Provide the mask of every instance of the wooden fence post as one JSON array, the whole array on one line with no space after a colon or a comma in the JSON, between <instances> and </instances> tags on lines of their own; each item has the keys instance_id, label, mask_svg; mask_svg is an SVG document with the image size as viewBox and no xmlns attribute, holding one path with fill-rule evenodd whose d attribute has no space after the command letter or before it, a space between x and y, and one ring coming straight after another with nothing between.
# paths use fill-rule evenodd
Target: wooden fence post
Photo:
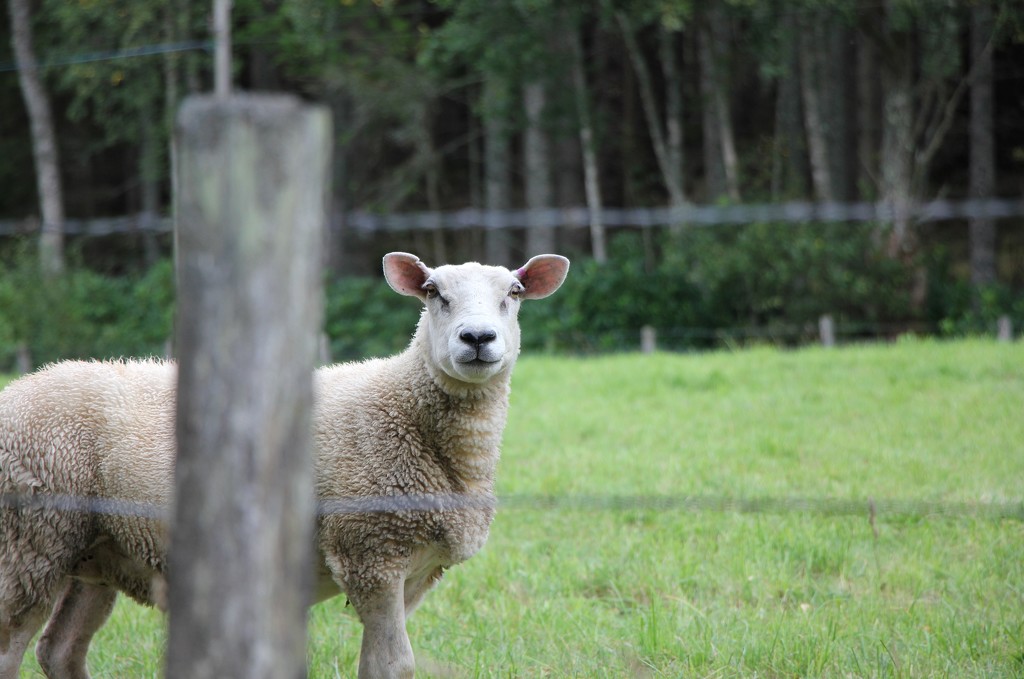
<instances>
[{"instance_id":1,"label":"wooden fence post","mask_svg":"<svg viewBox=\"0 0 1024 679\"><path fill-rule=\"evenodd\" d=\"M175 349L179 357L176 485L169 563L169 625L166 676L170 679L305 677L306 610L311 598L314 512L310 419L313 368L322 313L321 244L331 140L329 113L288 96L237 96L220 99L204 96L186 100L178 115L175 140L175 194L178 291Z\"/></svg>"},{"instance_id":2,"label":"wooden fence post","mask_svg":"<svg viewBox=\"0 0 1024 679\"><path fill-rule=\"evenodd\" d=\"M835 347L835 330L833 318L828 313L819 317L819 334L822 345L826 347Z\"/></svg>"},{"instance_id":3,"label":"wooden fence post","mask_svg":"<svg viewBox=\"0 0 1024 679\"><path fill-rule=\"evenodd\" d=\"M997 321L997 340L1003 342L1011 342L1013 339L1013 332L1012 321L1009 315L1001 315Z\"/></svg>"},{"instance_id":4,"label":"wooden fence post","mask_svg":"<svg viewBox=\"0 0 1024 679\"><path fill-rule=\"evenodd\" d=\"M17 344L15 358L15 374L22 375L30 373L33 368L33 362L30 348L27 342L22 341Z\"/></svg>"},{"instance_id":5,"label":"wooden fence post","mask_svg":"<svg viewBox=\"0 0 1024 679\"><path fill-rule=\"evenodd\" d=\"M657 347L657 336L656 329L650 325L645 325L640 328L641 348L641 352L645 354L650 354L655 352Z\"/></svg>"}]
</instances>

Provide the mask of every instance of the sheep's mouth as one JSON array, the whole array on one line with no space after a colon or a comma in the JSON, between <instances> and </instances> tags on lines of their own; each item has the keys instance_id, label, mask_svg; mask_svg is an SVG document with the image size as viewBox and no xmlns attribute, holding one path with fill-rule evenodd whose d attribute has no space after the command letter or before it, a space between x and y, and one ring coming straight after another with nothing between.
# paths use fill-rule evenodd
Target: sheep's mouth
<instances>
[{"instance_id":1,"label":"sheep's mouth","mask_svg":"<svg viewBox=\"0 0 1024 679\"><path fill-rule=\"evenodd\" d=\"M467 355L463 357L453 357L449 373L451 377L470 383L482 383L490 379L502 369L503 361L500 357L494 360L490 360L477 356Z\"/></svg>"},{"instance_id":2,"label":"sheep's mouth","mask_svg":"<svg viewBox=\"0 0 1024 679\"><path fill-rule=\"evenodd\" d=\"M460 365L474 367L484 367L491 366L500 362L500 359L488 360L478 357L477 357L466 360L457 361Z\"/></svg>"},{"instance_id":3,"label":"sheep's mouth","mask_svg":"<svg viewBox=\"0 0 1024 679\"><path fill-rule=\"evenodd\" d=\"M492 367L501 362L503 357L500 352L495 351L490 347L460 347L459 350L452 352L451 358L454 363L464 367L473 368L484 368L490 366Z\"/></svg>"}]
</instances>

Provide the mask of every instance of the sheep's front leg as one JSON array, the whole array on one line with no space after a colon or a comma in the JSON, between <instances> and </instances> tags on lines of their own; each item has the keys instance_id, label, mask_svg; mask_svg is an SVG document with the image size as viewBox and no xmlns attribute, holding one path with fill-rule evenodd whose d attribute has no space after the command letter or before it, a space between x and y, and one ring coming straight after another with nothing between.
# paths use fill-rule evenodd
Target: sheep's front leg
<instances>
[{"instance_id":1,"label":"sheep's front leg","mask_svg":"<svg viewBox=\"0 0 1024 679\"><path fill-rule=\"evenodd\" d=\"M404 583L398 579L370 592L350 598L364 626L358 674L359 679L412 678L414 674L414 656L405 625Z\"/></svg>"},{"instance_id":2,"label":"sheep's front leg","mask_svg":"<svg viewBox=\"0 0 1024 679\"><path fill-rule=\"evenodd\" d=\"M114 589L102 585L90 584L71 579L58 599L48 624L36 647L37 658L47 677L54 679L88 679L89 675L86 669L86 655L93 636L108 618L113 608L117 593Z\"/></svg>"}]
</instances>

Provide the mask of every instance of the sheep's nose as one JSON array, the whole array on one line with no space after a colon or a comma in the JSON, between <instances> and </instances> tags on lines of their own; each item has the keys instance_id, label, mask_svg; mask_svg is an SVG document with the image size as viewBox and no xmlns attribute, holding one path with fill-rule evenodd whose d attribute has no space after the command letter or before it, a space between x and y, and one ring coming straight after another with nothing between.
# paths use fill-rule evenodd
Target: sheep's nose
<instances>
[{"instance_id":1,"label":"sheep's nose","mask_svg":"<svg viewBox=\"0 0 1024 679\"><path fill-rule=\"evenodd\" d=\"M460 340L472 346L479 347L492 341L497 338L497 333L492 329L470 329L468 328L461 331L459 335Z\"/></svg>"}]
</instances>

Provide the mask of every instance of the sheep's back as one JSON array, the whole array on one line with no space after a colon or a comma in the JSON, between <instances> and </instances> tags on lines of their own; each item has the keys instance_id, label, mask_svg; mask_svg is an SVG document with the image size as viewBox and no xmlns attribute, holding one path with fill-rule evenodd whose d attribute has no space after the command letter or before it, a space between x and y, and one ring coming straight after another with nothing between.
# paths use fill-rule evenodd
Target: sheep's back
<instances>
[{"instance_id":1,"label":"sheep's back","mask_svg":"<svg viewBox=\"0 0 1024 679\"><path fill-rule=\"evenodd\" d=\"M4 494L17 498L32 497L37 504L69 504L86 508L86 512L61 513L59 520L86 543L93 538L76 534L109 534L124 552L138 554L151 565L159 564L164 547L163 530L155 519L169 503L173 487L175 367L162 361L99 362L69 361L51 365L8 386L0 395L0 485Z\"/></svg>"},{"instance_id":2,"label":"sheep's back","mask_svg":"<svg viewBox=\"0 0 1024 679\"><path fill-rule=\"evenodd\" d=\"M167 499L167 472L173 467L174 365L159 361L113 362L66 361L49 366L9 385L0 395L0 456L7 464L31 467L30 486L42 485L56 492L80 491L128 499ZM84 482L89 477L95 486Z\"/></svg>"}]
</instances>

